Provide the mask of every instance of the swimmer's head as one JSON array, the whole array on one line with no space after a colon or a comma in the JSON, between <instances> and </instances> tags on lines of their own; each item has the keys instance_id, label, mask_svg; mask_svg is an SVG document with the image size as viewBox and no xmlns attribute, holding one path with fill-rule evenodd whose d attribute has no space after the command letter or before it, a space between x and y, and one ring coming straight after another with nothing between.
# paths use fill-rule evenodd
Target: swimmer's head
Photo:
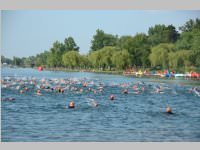
<instances>
[{"instance_id":1,"label":"swimmer's head","mask_svg":"<svg viewBox=\"0 0 200 150\"><path fill-rule=\"evenodd\" d=\"M169 106L167 106L166 111L166 113L172 113L171 107Z\"/></svg>"},{"instance_id":2,"label":"swimmer's head","mask_svg":"<svg viewBox=\"0 0 200 150\"><path fill-rule=\"evenodd\" d=\"M115 99L114 95L110 95L110 100L114 100Z\"/></svg>"},{"instance_id":3,"label":"swimmer's head","mask_svg":"<svg viewBox=\"0 0 200 150\"><path fill-rule=\"evenodd\" d=\"M22 90L20 90L20 94L24 93L24 91Z\"/></svg>"},{"instance_id":4,"label":"swimmer's head","mask_svg":"<svg viewBox=\"0 0 200 150\"><path fill-rule=\"evenodd\" d=\"M123 92L124 94L128 94L128 90L126 88Z\"/></svg>"},{"instance_id":5,"label":"swimmer's head","mask_svg":"<svg viewBox=\"0 0 200 150\"><path fill-rule=\"evenodd\" d=\"M69 105L69 108L74 108L75 106L73 101L71 101Z\"/></svg>"}]
</instances>

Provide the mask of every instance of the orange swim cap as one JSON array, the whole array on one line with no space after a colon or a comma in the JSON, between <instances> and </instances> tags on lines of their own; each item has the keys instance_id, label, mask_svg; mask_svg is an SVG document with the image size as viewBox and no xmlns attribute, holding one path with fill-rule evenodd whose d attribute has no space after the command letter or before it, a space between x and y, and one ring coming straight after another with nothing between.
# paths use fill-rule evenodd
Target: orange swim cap
<instances>
[{"instance_id":1,"label":"orange swim cap","mask_svg":"<svg viewBox=\"0 0 200 150\"><path fill-rule=\"evenodd\" d=\"M172 113L171 107L169 105L166 109L167 114L168 113Z\"/></svg>"},{"instance_id":2,"label":"orange swim cap","mask_svg":"<svg viewBox=\"0 0 200 150\"><path fill-rule=\"evenodd\" d=\"M75 102L71 101L69 106L72 107L74 107L74 103Z\"/></svg>"}]
</instances>

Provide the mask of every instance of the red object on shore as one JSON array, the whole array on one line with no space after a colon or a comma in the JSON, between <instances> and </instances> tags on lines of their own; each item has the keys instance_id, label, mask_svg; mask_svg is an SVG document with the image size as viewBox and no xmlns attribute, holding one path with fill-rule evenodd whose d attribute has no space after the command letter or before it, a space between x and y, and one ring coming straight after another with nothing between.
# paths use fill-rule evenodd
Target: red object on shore
<instances>
[{"instance_id":1,"label":"red object on shore","mask_svg":"<svg viewBox=\"0 0 200 150\"><path fill-rule=\"evenodd\" d=\"M43 67L41 66L39 66L38 69L38 71L43 71Z\"/></svg>"},{"instance_id":2,"label":"red object on shore","mask_svg":"<svg viewBox=\"0 0 200 150\"><path fill-rule=\"evenodd\" d=\"M200 75L198 73L194 72L192 72L191 75L191 77L198 78Z\"/></svg>"}]
</instances>

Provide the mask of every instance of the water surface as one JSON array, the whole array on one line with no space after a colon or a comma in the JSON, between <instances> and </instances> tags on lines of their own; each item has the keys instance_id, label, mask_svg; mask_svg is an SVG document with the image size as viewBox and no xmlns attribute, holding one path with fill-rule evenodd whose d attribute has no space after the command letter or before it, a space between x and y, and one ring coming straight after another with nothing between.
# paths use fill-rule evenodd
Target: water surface
<instances>
[{"instance_id":1,"label":"water surface","mask_svg":"<svg viewBox=\"0 0 200 150\"><path fill-rule=\"evenodd\" d=\"M190 90L195 86L200 90L200 85L198 81L184 80L171 80L142 78L126 77L118 75L113 75L89 73L73 73L44 71L40 72L34 69L8 68L1 69L1 76L5 83L1 87L1 141L28 141L32 142L39 141L43 142L48 141L56 141L60 142L71 141L128 141L200 141L200 97ZM59 85L66 90L63 94L53 91L40 89L42 94L41 96L35 95L43 80L48 81L51 87ZM66 109L66 105L71 101L75 101L76 109ZM98 107L92 107L88 101L89 98L95 99L99 105ZM170 105L174 114L170 115L165 113L166 105ZM23 89L22 84L30 89L21 95L19 90ZM112 93L116 98L112 102L109 98ZM159 86L163 93L156 93L155 91ZM129 94L123 94L123 89L128 89ZM30 81L36 81L36 86L30 85ZM82 82L87 82L89 86L83 87ZM13 101L3 100L7 98L16 98ZM137 85L138 89L133 89L133 85ZM100 87L103 87L103 92L99 91ZM61 83L61 80L65 80L66 84ZM11 85L6 87L6 82ZM88 91L89 87L94 91ZM20 89L15 88L20 85ZM83 92L78 91L82 88ZM136 94L137 90L141 93ZM79 90L72 90L76 88Z\"/></svg>"}]
</instances>

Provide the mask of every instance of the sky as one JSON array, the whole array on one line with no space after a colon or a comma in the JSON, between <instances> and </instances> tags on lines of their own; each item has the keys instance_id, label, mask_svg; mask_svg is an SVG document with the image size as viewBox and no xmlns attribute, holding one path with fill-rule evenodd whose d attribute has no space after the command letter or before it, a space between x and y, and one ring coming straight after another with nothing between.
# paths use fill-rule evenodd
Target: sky
<instances>
[{"instance_id":1,"label":"sky","mask_svg":"<svg viewBox=\"0 0 200 150\"><path fill-rule=\"evenodd\" d=\"M148 28L157 24L174 25L177 29L190 19L200 18L200 11L193 11L195 10L187 11L169 11L147 10L3 10L1 14L2 23L1 24L2 37L1 40L1 54L8 58L13 58L13 56L22 57L35 56L35 55L50 49L54 41L64 42L64 39L70 36L72 36L77 44L80 48L80 54L87 54L90 49L91 45L91 41L96 32L97 29L100 29L107 33L120 36L125 35L131 35L133 36L137 33L148 33Z\"/></svg>"}]
</instances>

